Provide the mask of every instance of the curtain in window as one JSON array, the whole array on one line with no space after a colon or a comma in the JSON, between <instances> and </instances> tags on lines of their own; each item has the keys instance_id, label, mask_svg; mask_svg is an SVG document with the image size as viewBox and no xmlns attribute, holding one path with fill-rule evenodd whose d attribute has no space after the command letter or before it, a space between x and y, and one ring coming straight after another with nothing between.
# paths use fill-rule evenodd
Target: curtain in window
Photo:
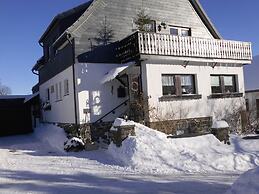
<instances>
[{"instance_id":1,"label":"curtain in window","mask_svg":"<svg viewBox=\"0 0 259 194\"><path fill-rule=\"evenodd\" d=\"M181 85L184 86L192 86L193 84L193 80L191 75L185 75L181 76Z\"/></svg>"},{"instance_id":2,"label":"curtain in window","mask_svg":"<svg viewBox=\"0 0 259 194\"><path fill-rule=\"evenodd\" d=\"M174 86L174 76L166 75L162 75L162 85L165 86Z\"/></svg>"},{"instance_id":3,"label":"curtain in window","mask_svg":"<svg viewBox=\"0 0 259 194\"><path fill-rule=\"evenodd\" d=\"M217 86L220 86L220 77L218 76L211 76L211 86L215 86L213 87Z\"/></svg>"},{"instance_id":4,"label":"curtain in window","mask_svg":"<svg viewBox=\"0 0 259 194\"><path fill-rule=\"evenodd\" d=\"M233 76L224 76L224 85L227 86L233 86Z\"/></svg>"}]
</instances>

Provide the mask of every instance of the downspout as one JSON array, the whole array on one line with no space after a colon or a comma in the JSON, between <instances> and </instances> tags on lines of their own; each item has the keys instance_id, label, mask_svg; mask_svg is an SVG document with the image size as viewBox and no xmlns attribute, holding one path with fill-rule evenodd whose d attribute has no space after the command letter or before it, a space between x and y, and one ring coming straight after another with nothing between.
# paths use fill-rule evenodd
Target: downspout
<instances>
[{"instance_id":1,"label":"downspout","mask_svg":"<svg viewBox=\"0 0 259 194\"><path fill-rule=\"evenodd\" d=\"M72 47L73 51L72 57L73 57L72 71L73 77L73 85L74 97L74 101L75 113L74 111L75 117L75 124L78 125L78 120L77 107L76 94L76 90L75 75L75 49L74 42L73 42L70 40L71 36L71 34L67 34L66 37L68 41Z\"/></svg>"}]
</instances>

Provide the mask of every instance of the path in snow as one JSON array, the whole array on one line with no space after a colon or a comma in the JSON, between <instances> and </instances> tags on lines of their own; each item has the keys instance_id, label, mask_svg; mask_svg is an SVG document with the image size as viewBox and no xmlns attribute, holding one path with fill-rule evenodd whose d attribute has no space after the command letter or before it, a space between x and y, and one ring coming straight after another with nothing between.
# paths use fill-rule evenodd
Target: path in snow
<instances>
[{"instance_id":1,"label":"path in snow","mask_svg":"<svg viewBox=\"0 0 259 194\"><path fill-rule=\"evenodd\" d=\"M139 174L129 169L115 165L113 159L111 158L102 151L78 153L72 156L59 152L53 152L53 149L49 146L40 142L34 135L29 135L25 136L17 136L0 138L0 193L79 193L103 193L107 194L112 193L170 193L193 194L207 193L214 194L220 194L226 191L237 177L236 175L231 176L229 175L202 176L196 175L168 175L164 176L160 175L147 175Z\"/></svg>"}]
</instances>

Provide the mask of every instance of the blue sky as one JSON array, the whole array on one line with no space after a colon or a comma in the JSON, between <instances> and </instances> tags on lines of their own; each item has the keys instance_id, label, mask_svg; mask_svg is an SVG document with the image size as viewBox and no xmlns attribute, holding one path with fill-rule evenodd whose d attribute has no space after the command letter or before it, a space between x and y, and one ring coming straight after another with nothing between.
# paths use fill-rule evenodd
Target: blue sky
<instances>
[{"instance_id":1,"label":"blue sky","mask_svg":"<svg viewBox=\"0 0 259 194\"><path fill-rule=\"evenodd\" d=\"M38 40L52 19L56 14L80 4L87 1L85 0L0 0L0 24L1 22L0 38L1 42L0 47L0 79L1 83L9 86L12 90L12 94L27 94L31 93L31 87L37 83L37 77L31 73L31 69L38 58L42 56L42 49L38 44ZM259 12L259 1L255 0L200 0L207 13L221 34L226 39L230 39L248 41L253 41L253 51L254 55L259 54L259 28L258 24Z\"/></svg>"}]
</instances>

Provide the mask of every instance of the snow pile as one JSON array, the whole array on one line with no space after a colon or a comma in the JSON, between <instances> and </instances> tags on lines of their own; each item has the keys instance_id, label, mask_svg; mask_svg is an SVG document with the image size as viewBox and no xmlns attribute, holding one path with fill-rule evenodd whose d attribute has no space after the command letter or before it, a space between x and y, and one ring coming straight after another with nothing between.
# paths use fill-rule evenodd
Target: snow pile
<instances>
[{"instance_id":1,"label":"snow pile","mask_svg":"<svg viewBox=\"0 0 259 194\"><path fill-rule=\"evenodd\" d=\"M64 152L64 142L68 140L67 139L64 129L63 129L54 125L46 124L41 124L40 126L35 129L34 133L37 138L44 143L50 144L49 145L53 148L57 150L57 151Z\"/></svg>"},{"instance_id":2,"label":"snow pile","mask_svg":"<svg viewBox=\"0 0 259 194\"><path fill-rule=\"evenodd\" d=\"M113 125L110 130L113 131L117 131L117 127L122 126L135 125L135 122L131 121L127 121L123 119L119 118L117 118L117 120L116 118L113 124Z\"/></svg>"},{"instance_id":3,"label":"snow pile","mask_svg":"<svg viewBox=\"0 0 259 194\"><path fill-rule=\"evenodd\" d=\"M113 144L110 145L107 152L112 155L114 159L121 162L123 166L130 167L135 170L143 172L152 173L198 173L219 172L229 173L236 172L242 172L252 168L259 164L259 160L257 152L253 150L249 153L242 149L241 138L233 137L233 145L229 146L221 143L212 135L208 135L190 138L172 139L167 138L166 134L151 129L135 122L135 127L136 137L129 137L122 143L122 147L117 147ZM257 142L253 142L254 148L255 150L259 150L259 146ZM130 122L131 125L134 122Z\"/></svg>"},{"instance_id":4,"label":"snow pile","mask_svg":"<svg viewBox=\"0 0 259 194\"><path fill-rule=\"evenodd\" d=\"M239 177L235 183L233 184L231 188L226 194L258 194L259 192L259 167L255 168L257 169L250 170Z\"/></svg>"},{"instance_id":5,"label":"snow pile","mask_svg":"<svg viewBox=\"0 0 259 194\"><path fill-rule=\"evenodd\" d=\"M213 122L212 128L215 129L225 128L229 128L229 126L227 122L222 120L218 121Z\"/></svg>"}]
</instances>

